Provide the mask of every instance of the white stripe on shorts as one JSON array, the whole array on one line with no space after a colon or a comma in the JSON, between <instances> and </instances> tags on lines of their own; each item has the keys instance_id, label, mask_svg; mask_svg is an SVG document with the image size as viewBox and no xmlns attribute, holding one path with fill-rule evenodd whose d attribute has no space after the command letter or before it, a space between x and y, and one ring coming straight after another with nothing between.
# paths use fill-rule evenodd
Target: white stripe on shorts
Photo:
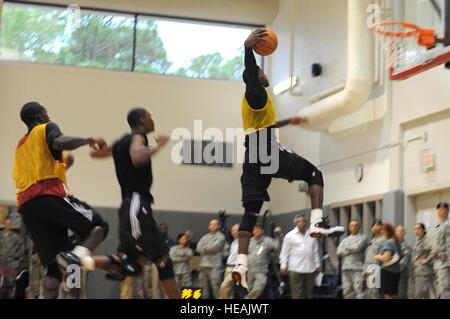
<instances>
[{"instance_id":1,"label":"white stripe on shorts","mask_svg":"<svg viewBox=\"0 0 450 319\"><path fill-rule=\"evenodd\" d=\"M132 235L136 240L141 234L140 225L138 219L137 220L137 215L140 209L140 196L137 192L133 192L133 193L130 205L130 219Z\"/></svg>"},{"instance_id":2,"label":"white stripe on shorts","mask_svg":"<svg viewBox=\"0 0 450 319\"><path fill-rule=\"evenodd\" d=\"M84 207L83 206L78 204L71 201L69 197L63 197L64 200L70 205L78 212L80 213L85 217L91 222L92 222L93 216L93 211Z\"/></svg>"},{"instance_id":3,"label":"white stripe on shorts","mask_svg":"<svg viewBox=\"0 0 450 319\"><path fill-rule=\"evenodd\" d=\"M284 147L280 147L281 152L282 151L285 151L289 153L294 154L294 153L291 149Z\"/></svg>"}]
</instances>

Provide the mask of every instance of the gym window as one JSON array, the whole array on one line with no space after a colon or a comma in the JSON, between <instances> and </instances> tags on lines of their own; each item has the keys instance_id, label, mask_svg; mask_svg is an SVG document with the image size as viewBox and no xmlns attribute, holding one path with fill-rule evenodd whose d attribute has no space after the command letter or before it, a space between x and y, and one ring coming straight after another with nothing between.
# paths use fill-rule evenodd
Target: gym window
<instances>
[{"instance_id":1,"label":"gym window","mask_svg":"<svg viewBox=\"0 0 450 319\"><path fill-rule=\"evenodd\" d=\"M38 4L15 1L5 1L3 5L0 38L0 59L93 68L107 69L199 78L231 80L241 80L244 66L244 52L243 43L255 26L154 16L132 13L82 8L72 5L67 7L54 5ZM256 55L259 65L263 62L261 57Z\"/></svg>"}]
</instances>

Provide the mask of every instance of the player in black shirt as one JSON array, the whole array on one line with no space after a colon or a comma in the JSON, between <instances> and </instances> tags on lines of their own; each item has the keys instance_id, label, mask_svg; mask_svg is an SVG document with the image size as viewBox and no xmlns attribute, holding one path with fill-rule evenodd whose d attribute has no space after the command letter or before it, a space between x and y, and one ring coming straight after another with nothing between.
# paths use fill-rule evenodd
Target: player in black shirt
<instances>
[{"instance_id":1,"label":"player in black shirt","mask_svg":"<svg viewBox=\"0 0 450 319\"><path fill-rule=\"evenodd\" d=\"M92 157L97 158L113 156L116 173L121 188L122 204L119 210L119 255L121 255L121 262L131 271L126 275L138 275L142 270L142 266L149 260L156 264L159 274L161 285L168 298L173 299L179 298L180 294L175 279L172 260L168 256L169 249L159 231L157 224L153 218L151 206L153 199L150 190L153 181L151 161L151 157L159 151L170 138L166 136L160 136L156 137L157 146L153 148L148 147L147 134L154 131L154 123L149 112L141 108L136 108L129 112L127 120L131 128L131 133L124 136L111 146L91 152Z\"/></svg>"},{"instance_id":2,"label":"player in black shirt","mask_svg":"<svg viewBox=\"0 0 450 319\"><path fill-rule=\"evenodd\" d=\"M269 81L263 70L257 65L253 51L253 47L260 41L264 41L267 34L267 29L261 28L251 33L244 42L245 52L245 69L243 73L243 80L246 85L245 94L241 103L242 116L245 133L245 158L241 177L242 201L245 210L240 223L238 253L232 275L237 289L244 295L248 294L248 286L246 280L248 257L248 248L252 232L264 201L271 201L267 190L273 178L280 178L290 182L299 180L307 182L311 203L311 223L309 233L312 237L333 236L339 236L345 231L342 226L331 227L323 216L322 210L324 181L321 171L313 164L293 151L280 145L276 138L275 129L291 125L297 125L308 122L308 119L298 116L279 121L276 120L275 105L267 89ZM270 155L270 160L265 159L262 154ZM277 169L265 170L268 166L275 167Z\"/></svg>"}]
</instances>

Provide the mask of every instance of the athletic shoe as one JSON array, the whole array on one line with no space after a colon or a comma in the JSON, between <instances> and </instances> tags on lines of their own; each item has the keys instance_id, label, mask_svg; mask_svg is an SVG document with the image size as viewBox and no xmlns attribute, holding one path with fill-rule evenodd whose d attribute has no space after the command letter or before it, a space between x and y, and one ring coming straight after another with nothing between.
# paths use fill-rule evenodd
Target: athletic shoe
<instances>
[{"instance_id":1,"label":"athletic shoe","mask_svg":"<svg viewBox=\"0 0 450 319\"><path fill-rule=\"evenodd\" d=\"M121 270L123 275L130 276L139 276L142 271L142 266L136 263L130 263L126 261L123 261Z\"/></svg>"},{"instance_id":2,"label":"athletic shoe","mask_svg":"<svg viewBox=\"0 0 450 319\"><path fill-rule=\"evenodd\" d=\"M71 265L76 265L80 267L81 267L81 261L78 256L69 251L70 252L64 252L60 253L56 256L56 260L59 265L63 271L64 272L65 272L68 266Z\"/></svg>"},{"instance_id":3,"label":"athletic shoe","mask_svg":"<svg viewBox=\"0 0 450 319\"><path fill-rule=\"evenodd\" d=\"M129 259L127 255L125 254L124 254L119 257L120 259L121 273L126 276L136 276L140 275L143 269L143 267L134 259Z\"/></svg>"},{"instance_id":4,"label":"athletic shoe","mask_svg":"<svg viewBox=\"0 0 450 319\"><path fill-rule=\"evenodd\" d=\"M235 288L238 293L244 296L248 295L249 292L248 287L246 280L247 268L245 265L239 264L241 265L236 265L234 269L233 268L232 276L233 282L234 280Z\"/></svg>"},{"instance_id":5,"label":"athletic shoe","mask_svg":"<svg viewBox=\"0 0 450 319\"><path fill-rule=\"evenodd\" d=\"M106 269L107 273L105 277L111 280L121 281L125 279L125 277L130 276L137 276L141 273L143 268L137 262L133 262L128 259L127 255L124 254L119 257L114 255L108 255L111 263L109 267ZM120 274L110 272L108 268L114 265L118 266L120 270Z\"/></svg>"},{"instance_id":6,"label":"athletic shoe","mask_svg":"<svg viewBox=\"0 0 450 319\"><path fill-rule=\"evenodd\" d=\"M315 238L324 237L337 237L343 235L345 231L344 227L340 226L338 226L330 227L327 220L327 216L326 218L320 219L311 224L310 229L310 236Z\"/></svg>"},{"instance_id":7,"label":"athletic shoe","mask_svg":"<svg viewBox=\"0 0 450 319\"><path fill-rule=\"evenodd\" d=\"M122 281L127 277L121 274L110 273L106 273L105 275L105 279L116 281Z\"/></svg>"},{"instance_id":8,"label":"athletic shoe","mask_svg":"<svg viewBox=\"0 0 450 319\"><path fill-rule=\"evenodd\" d=\"M113 266L118 266L122 271L122 261L120 257L113 255L108 255L108 256L110 260L110 265L105 268L107 269L104 269L108 272L105 275L105 279L116 281L121 281L125 279L126 277L125 275L121 273L122 274L114 273L110 272L110 268Z\"/></svg>"}]
</instances>

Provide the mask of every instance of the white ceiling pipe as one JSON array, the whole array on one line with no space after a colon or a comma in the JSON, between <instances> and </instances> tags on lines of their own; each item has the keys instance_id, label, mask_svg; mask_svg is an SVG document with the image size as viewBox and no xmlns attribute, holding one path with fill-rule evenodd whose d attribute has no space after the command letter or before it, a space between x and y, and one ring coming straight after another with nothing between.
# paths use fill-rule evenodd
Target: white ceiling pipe
<instances>
[{"instance_id":1,"label":"white ceiling pipe","mask_svg":"<svg viewBox=\"0 0 450 319\"><path fill-rule=\"evenodd\" d=\"M325 98L337 93L341 91L345 88L345 83L343 83L331 88L316 94L308 98L307 100L309 104L317 102Z\"/></svg>"},{"instance_id":2,"label":"white ceiling pipe","mask_svg":"<svg viewBox=\"0 0 450 319\"><path fill-rule=\"evenodd\" d=\"M303 108L299 111L299 115L309 119L309 124L303 125L307 129L327 131L329 123L335 119L358 110L364 105L368 98L373 85L374 71L374 45L373 36L367 25L367 16L366 9L368 5L372 3L372 0L348 0L347 31L347 80L344 90L318 102L307 106Z\"/></svg>"},{"instance_id":3,"label":"white ceiling pipe","mask_svg":"<svg viewBox=\"0 0 450 319\"><path fill-rule=\"evenodd\" d=\"M290 77L291 83L290 90L291 94L294 87L294 82L293 80L295 75L294 74L295 52L295 34L297 15L297 0L291 0L291 33L290 54Z\"/></svg>"}]
</instances>

